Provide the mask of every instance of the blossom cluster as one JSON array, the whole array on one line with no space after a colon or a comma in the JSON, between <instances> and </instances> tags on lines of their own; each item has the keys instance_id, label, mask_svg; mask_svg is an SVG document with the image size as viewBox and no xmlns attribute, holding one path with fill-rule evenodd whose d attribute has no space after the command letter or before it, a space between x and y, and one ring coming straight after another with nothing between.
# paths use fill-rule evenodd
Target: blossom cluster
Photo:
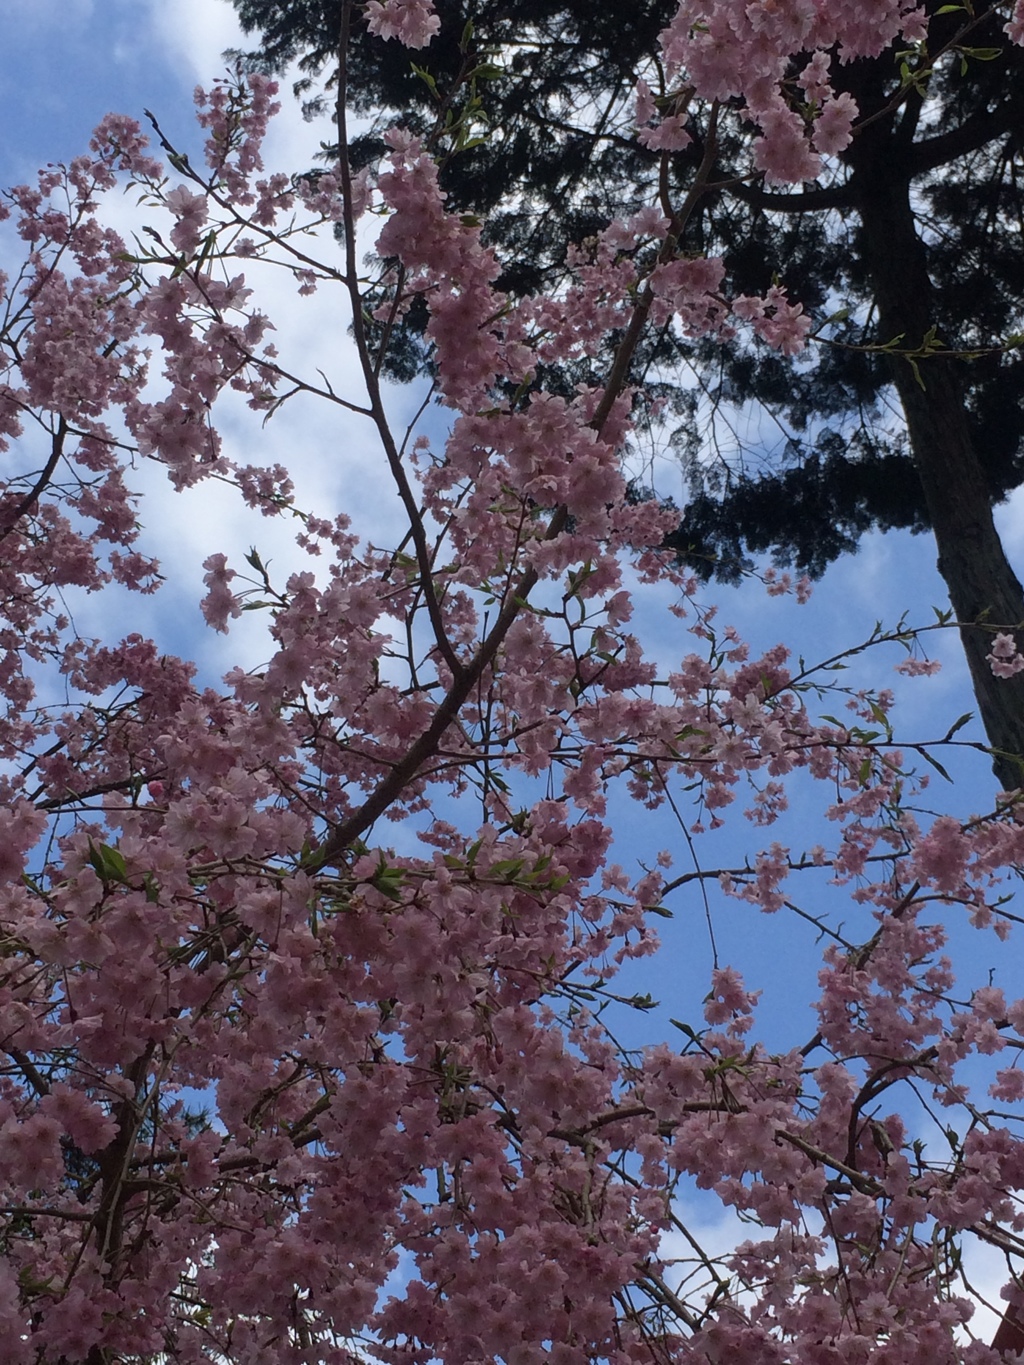
<instances>
[{"instance_id":1,"label":"blossom cluster","mask_svg":"<svg viewBox=\"0 0 1024 1365\"><path fill-rule=\"evenodd\" d=\"M742 100L748 114L761 131L752 161L769 183L783 184L815 180L822 171L822 159L848 146L859 109L849 93L834 94L829 75L831 64L877 56L898 39L911 46L926 38L926 13L916 0L757 0L685 0L660 38L668 76L682 78L703 100ZM796 107L787 88L793 60L806 57L806 64L798 80L808 107ZM656 129L645 136L649 145L658 145ZM672 145L681 145L674 131Z\"/></svg>"},{"instance_id":2,"label":"blossom cluster","mask_svg":"<svg viewBox=\"0 0 1024 1365\"><path fill-rule=\"evenodd\" d=\"M994 636L990 653L986 656L996 677L1011 677L1024 669L1024 658L1021 654L1013 635L1000 631Z\"/></svg>"},{"instance_id":3,"label":"blossom cluster","mask_svg":"<svg viewBox=\"0 0 1024 1365\"><path fill-rule=\"evenodd\" d=\"M1024 863L1024 812L1010 796L985 816L925 813L922 780L893 740L892 697L831 688L781 645L757 652L697 601L697 587L661 549L672 512L628 498L620 455L633 427L626 346L672 319L693 336L723 336L731 313L789 355L804 344L811 322L777 287L765 299L723 297L720 263L680 254L666 205L653 203L570 253L560 292L514 305L496 287L502 265L477 226L448 211L427 145L397 130L374 178L387 323L420 299L448 433L395 435L380 395L381 353L357 326L362 392L346 403L372 427L407 520L389 547L365 544L344 513L300 512L284 470L231 464L212 424L219 398L234 389L261 415L304 382L273 349L236 257L269 253L295 280L337 288L362 320L362 281L293 247L295 232L355 219L372 197L341 161L315 183L259 175L274 86L258 78L196 97L208 138L206 173L173 156L168 178L130 120L107 118L87 156L8 196L27 266L4 300L2 431L20 465L0 497L0 792L3 964L0 980L0 1339L11 1365L64 1361L470 1362L995 1365L996 1353L967 1335L973 1304L958 1279L965 1238L1024 1254L1024 1084L1013 1058L1024 1044L1024 1001L990 980L957 982L951 955L959 921L1002 942L1012 923L1005 884ZM788 914L797 877L822 876L845 901L842 926L805 912L824 939L811 1039L771 1048L758 1038L758 984L719 962L672 1043L625 1049L616 1037L619 981L658 950L656 923L709 879L700 868L669 879L670 851L630 865L611 820L625 802L675 816L683 844L730 820L751 825L752 854L715 883L736 913ZM156 588L129 472L137 458L161 464L174 491L216 474L265 513L296 512L300 559L278 584L253 551L259 601L223 552L206 556L202 618L222 633L247 605L266 611L265 662L204 689L194 667L140 634L83 639L55 605L64 589ZM662 40L667 59L718 98L758 90L767 168L780 175L798 160L772 92L794 51L873 52L920 21L908 3L686 3ZM155 247L133 254L103 222L100 201L120 180L147 186ZM711 1191L745 1231L728 1253L703 1252L687 1221L691 1190ZM645 655L631 593L647 582L673 594L668 666ZM370 29L418 47L438 25L426 2L370 4ZM621 347L605 379L562 393L536 379L545 363L599 356L610 333ZM818 792L832 847L790 848L780 831L788 802ZM815 147L838 146L850 109L828 114L827 71L813 54L805 92L820 105ZM997 673L1019 666L1013 636L996 634L990 659ZM35 703L41 673L61 703ZM957 1116L937 1141L935 1113Z\"/></svg>"},{"instance_id":4,"label":"blossom cluster","mask_svg":"<svg viewBox=\"0 0 1024 1365\"><path fill-rule=\"evenodd\" d=\"M396 39L406 46L412 48L421 48L427 45L440 28L440 21L435 12L432 0L382 0L369 0L367 7L367 23L371 32L385 39Z\"/></svg>"}]
</instances>

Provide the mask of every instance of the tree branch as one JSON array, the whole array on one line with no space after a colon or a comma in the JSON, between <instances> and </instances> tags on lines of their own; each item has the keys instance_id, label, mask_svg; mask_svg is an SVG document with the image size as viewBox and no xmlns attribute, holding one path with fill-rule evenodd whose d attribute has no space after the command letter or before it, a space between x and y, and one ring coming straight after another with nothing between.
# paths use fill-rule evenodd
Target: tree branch
<instances>
[{"instance_id":1,"label":"tree branch","mask_svg":"<svg viewBox=\"0 0 1024 1365\"><path fill-rule=\"evenodd\" d=\"M31 509L49 482L63 453L63 444L69 427L65 419L62 415L58 421L58 427L53 439L51 453L44 467L34 485L9 514L7 523L0 533L0 542L13 532L22 516Z\"/></svg>"},{"instance_id":2,"label":"tree branch","mask_svg":"<svg viewBox=\"0 0 1024 1365\"><path fill-rule=\"evenodd\" d=\"M436 750L443 735L456 718L493 659L540 578L532 566L524 572L508 596L495 623L469 664L453 666L453 682L428 727L408 750L404 758L389 771L365 802L335 829L310 859L311 866L323 866L337 862L346 849L382 815ZM603 394L590 424L599 435L626 383L630 365L655 296L650 281L644 287L615 356ZM705 193L717 148L714 130L718 104L712 107L710 131L702 162L688 195L676 214L658 257L660 263L674 256L679 236L701 196ZM379 403L379 390L374 379L370 397L376 414L380 410L379 429L404 497L419 558L417 535L423 537L422 524ZM360 353L368 355L362 335L361 309L353 267L349 271ZM562 532L569 517L564 505L555 511L542 539L550 542ZM346 243L354 264L354 235L349 219L348 171L346 157L340 158L346 190ZM430 580L430 561L424 538L421 562L428 605L436 604ZM338 117L340 144L344 147L344 79L339 75ZM343 24L347 26L347 4Z\"/></svg>"},{"instance_id":3,"label":"tree branch","mask_svg":"<svg viewBox=\"0 0 1024 1365\"><path fill-rule=\"evenodd\" d=\"M948 132L913 143L907 152L908 173L913 177L944 167L951 162L1019 129L1024 115L1024 100L1015 96L1005 101L992 112L978 115Z\"/></svg>"}]
</instances>

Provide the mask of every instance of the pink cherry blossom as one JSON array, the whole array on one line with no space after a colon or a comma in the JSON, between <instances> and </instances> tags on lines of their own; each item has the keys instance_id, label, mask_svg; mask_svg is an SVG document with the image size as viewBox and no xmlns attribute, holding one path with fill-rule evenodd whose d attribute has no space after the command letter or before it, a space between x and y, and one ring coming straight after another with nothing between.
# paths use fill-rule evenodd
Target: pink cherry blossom
<instances>
[{"instance_id":1,"label":"pink cherry blossom","mask_svg":"<svg viewBox=\"0 0 1024 1365\"><path fill-rule=\"evenodd\" d=\"M367 7L367 23L371 32L385 39L396 39L410 48L421 48L427 45L440 28L440 21L434 11L432 0L382 0L369 0Z\"/></svg>"},{"instance_id":2,"label":"pink cherry blossom","mask_svg":"<svg viewBox=\"0 0 1024 1365\"><path fill-rule=\"evenodd\" d=\"M14 1365L64 1360L479 1362L995 1365L994 1351L963 1336L973 1309L960 1252L975 1239L1020 1253L1024 1008L1005 969L1009 895L1024 858L1024 819L1011 799L984 813L932 809L892 694L825 681L783 645L753 649L659 548L678 514L628 497L621 456L634 438L634 394L600 358L657 326L715 342L738 321L789 355L807 345L813 322L779 285L760 298L729 298L723 262L679 252L671 204L652 201L566 254L565 279L552 294L514 302L495 287L504 265L477 226L448 211L428 142L392 129L383 163L354 178L345 158L304 186L261 164L275 86L259 77L196 92L207 170L169 188L131 120L105 118L87 155L8 196L25 266L1 342L6 482L0 493L0 876L4 880L0 1120L0 1340ZM831 64L916 39L922 16L905 0L820 5L811 0L689 0L661 38L669 73L744 106L761 132L752 160L770 180L802 179L845 145L857 112L828 85ZM165 498L210 476L233 485L243 505L296 523L297 559L279 575L252 550L246 571L209 552L195 618L226 634L244 606L236 579L259 586L263 653L216 685L110 612L91 639L76 630L60 599L76 591L155 592L162 580L145 538L159 495L138 493L139 460L166 472ZM625 1047L617 1030L666 914L701 914L702 888L745 924L792 915L822 940L806 1033L766 1045L758 981L717 959L692 999L680 985L670 1040ZM334 508L303 509L279 464L236 464L217 431L225 393L242 393L259 423L293 392L361 422L401 521L380 546ZM374 205L386 321L421 300L446 427L392 429L357 272L310 254L315 228L353 219ZM338 297L340 330L353 318L358 374L342 394L273 346L239 255ZM142 182L167 257L135 260L105 221L105 195ZM370 4L370 31L416 47L439 27L427 4ZM743 1226L729 1249L704 1249L692 1228L695 1190ZM903 622L870 648L912 648L906 674L932 671ZM747 831L746 852L715 869L712 829ZM989 658L997 674L1022 667L1014 636L997 632ZM963 935L991 930L992 978L962 951ZM587 382L551 391L543 373L587 359ZM670 611L653 655L641 587ZM645 136L667 156L686 131L672 115ZM806 849L784 820L817 803ZM769 571L769 596L807 588ZM637 119L657 113L641 86Z\"/></svg>"},{"instance_id":3,"label":"pink cherry blossom","mask_svg":"<svg viewBox=\"0 0 1024 1365\"><path fill-rule=\"evenodd\" d=\"M738 316L751 322L756 333L766 341L789 355L797 354L805 348L807 336L812 327L812 320L803 313L802 305L789 303L784 290L774 285L764 299L747 296L739 296L732 301L732 310Z\"/></svg>"},{"instance_id":4,"label":"pink cherry blossom","mask_svg":"<svg viewBox=\"0 0 1024 1365\"><path fill-rule=\"evenodd\" d=\"M165 202L178 220L171 233L171 239L175 246L184 251L189 252L193 251L199 243L202 233L202 229L208 218L208 202L205 196L192 194L186 186L179 186L166 195Z\"/></svg>"},{"instance_id":5,"label":"pink cherry blossom","mask_svg":"<svg viewBox=\"0 0 1024 1365\"><path fill-rule=\"evenodd\" d=\"M852 140L852 126L857 113L856 105L852 97L846 91L838 96L825 101L815 122L812 138L814 149L822 155L832 155L845 149Z\"/></svg>"},{"instance_id":6,"label":"pink cherry blossom","mask_svg":"<svg viewBox=\"0 0 1024 1365\"><path fill-rule=\"evenodd\" d=\"M241 608L229 586L231 580L237 576L235 571L226 567L226 557L222 554L215 554L205 559L203 566L207 571L204 580L209 590L202 604L202 610L207 622L217 630L227 632L227 621L229 617L238 617L241 613Z\"/></svg>"},{"instance_id":7,"label":"pink cherry blossom","mask_svg":"<svg viewBox=\"0 0 1024 1365\"><path fill-rule=\"evenodd\" d=\"M986 656L996 677L1010 677L1024 669L1024 658L1019 651L1014 637L1006 633L997 633L994 638L991 652Z\"/></svg>"}]
</instances>

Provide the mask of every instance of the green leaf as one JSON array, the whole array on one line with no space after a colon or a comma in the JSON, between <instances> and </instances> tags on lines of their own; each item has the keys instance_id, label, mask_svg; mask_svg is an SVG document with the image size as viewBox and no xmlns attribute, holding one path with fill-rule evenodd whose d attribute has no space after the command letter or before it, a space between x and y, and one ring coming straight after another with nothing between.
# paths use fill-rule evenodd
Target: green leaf
<instances>
[{"instance_id":1,"label":"green leaf","mask_svg":"<svg viewBox=\"0 0 1024 1365\"><path fill-rule=\"evenodd\" d=\"M948 782L952 783L952 780L947 772L940 762L931 755L925 748L920 751L929 764L936 769L943 778Z\"/></svg>"},{"instance_id":2,"label":"green leaf","mask_svg":"<svg viewBox=\"0 0 1024 1365\"><path fill-rule=\"evenodd\" d=\"M953 724L947 732L944 738L944 742L949 740L972 719L974 713L968 712L960 716Z\"/></svg>"},{"instance_id":3,"label":"green leaf","mask_svg":"<svg viewBox=\"0 0 1024 1365\"><path fill-rule=\"evenodd\" d=\"M404 881L404 871L398 868L382 867L373 877L371 883L378 892L392 902L401 903L400 891Z\"/></svg>"},{"instance_id":4,"label":"green leaf","mask_svg":"<svg viewBox=\"0 0 1024 1365\"><path fill-rule=\"evenodd\" d=\"M644 1011L648 1011L657 1007L658 1003L649 993L644 995L637 994L630 997L626 998L625 1003L636 1009Z\"/></svg>"},{"instance_id":5,"label":"green leaf","mask_svg":"<svg viewBox=\"0 0 1024 1365\"><path fill-rule=\"evenodd\" d=\"M437 96L437 86L435 78L425 69L420 67L414 63L410 63L412 72L427 85L433 95Z\"/></svg>"},{"instance_id":6,"label":"green leaf","mask_svg":"<svg viewBox=\"0 0 1024 1365\"><path fill-rule=\"evenodd\" d=\"M510 859L496 862L489 869L490 876L498 880L515 880L523 870L523 859Z\"/></svg>"},{"instance_id":7,"label":"green leaf","mask_svg":"<svg viewBox=\"0 0 1024 1365\"><path fill-rule=\"evenodd\" d=\"M127 879L127 868L124 858L117 849L106 845L96 845L90 839L88 861L104 883L125 883Z\"/></svg>"},{"instance_id":8,"label":"green leaf","mask_svg":"<svg viewBox=\"0 0 1024 1365\"><path fill-rule=\"evenodd\" d=\"M323 866L324 856L321 848L313 848L308 839L304 843L300 854L299 865L299 870L309 873L317 871Z\"/></svg>"},{"instance_id":9,"label":"green leaf","mask_svg":"<svg viewBox=\"0 0 1024 1365\"><path fill-rule=\"evenodd\" d=\"M211 229L204 241L201 251L195 265L197 272L201 272L205 267L207 262L211 258L216 245L216 233L214 229Z\"/></svg>"}]
</instances>

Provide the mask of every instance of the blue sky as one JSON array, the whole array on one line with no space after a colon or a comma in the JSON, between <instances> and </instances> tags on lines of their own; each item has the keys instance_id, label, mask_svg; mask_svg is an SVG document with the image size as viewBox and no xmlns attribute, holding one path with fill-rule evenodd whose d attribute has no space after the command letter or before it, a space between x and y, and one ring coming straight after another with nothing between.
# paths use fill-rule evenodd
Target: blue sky
<instances>
[{"instance_id":1,"label":"blue sky","mask_svg":"<svg viewBox=\"0 0 1024 1365\"><path fill-rule=\"evenodd\" d=\"M26 180L41 163L69 158L86 146L92 126L110 109L140 117L151 108L172 137L192 138L192 90L223 72L222 50L245 41L225 0L0 0L6 54L0 66L0 181ZM878 620L893 625L905 611L911 622L926 622L946 601L930 537L890 534L867 537L860 552L832 567L806 607L770 597L754 582L737 589L708 588L706 597L720 604L719 623L735 625L757 650L784 640L810 663L865 640ZM226 638L204 630L197 616L203 557L225 549L236 564L252 543L280 566L290 553L291 528L246 517L230 494L205 486L173 500L161 478L142 472L142 483L152 496L143 513L148 539L163 560L169 583L154 603L157 628L169 648L199 659L211 682L239 659L254 663L261 648L259 617L248 617ZM388 520L369 432L353 422L339 431L337 417L296 403L262 431L230 408L221 422L229 448L245 444L254 460L280 460L296 470L300 506L349 511L382 537ZM809 999L817 960L808 926L788 916L760 917L711 891L712 915L720 957L749 966L753 981L766 960L773 964L765 990L763 1023L777 1042L794 1035L794 1001ZM929 637L944 671L934 679L906 681L892 671L903 655L896 646L854 659L844 681L895 689L900 697L897 730L911 739L935 738L974 703L955 636ZM667 950L662 960L630 972L630 979L666 998L666 1012L678 1016L702 996L712 958L703 897L693 887L671 903L677 919L662 928ZM281 291L268 308L284 338L303 348L327 332L345 374L345 331L317 300L295 308L293 292ZM303 122L285 86L284 109L268 143L268 169L310 165L321 131ZM693 645L666 611L668 595L648 590L637 595L639 631L667 668ZM952 791L936 777L931 794L936 808L964 813L990 805L992 784L984 758L964 756ZM737 865L759 848L759 834L740 818L741 800L725 830L698 842L701 866ZM790 821L766 837L796 846L829 841L834 829L813 830L826 794L798 782ZM677 852L676 873L686 870L690 854L671 821L656 835L651 818L623 801L614 805L626 852L660 838ZM81 605L81 621L103 630L112 616L139 610L131 599L104 594ZM999 513L1011 554L1024 548L1024 516L1012 505ZM662 490L679 496L681 477L667 457L656 465ZM810 905L836 904L836 892L817 886ZM395 393L395 410L410 411L415 394Z\"/></svg>"},{"instance_id":2,"label":"blue sky","mask_svg":"<svg viewBox=\"0 0 1024 1365\"><path fill-rule=\"evenodd\" d=\"M0 0L6 54L0 66L0 181L27 179L38 164L71 157L86 145L93 124L110 109L139 116L150 107L173 137L192 137L191 96L196 81L208 83L223 70L221 51L244 41L227 0ZM930 537L892 534L867 537L860 553L832 567L806 607L767 596L755 582L734 590L711 587L705 596L720 603L720 625L732 624L759 649L784 640L810 663L865 640L877 620L893 625L905 611L911 623L931 620L931 607L946 605ZM232 496L204 485L182 499L171 499L164 482L143 472L142 483L153 495L142 516L169 578L157 607L158 628L170 648L199 658L211 681L241 658L252 662L260 649L260 620L250 616L225 639L203 629L197 618L203 557L225 549L236 563L252 543L280 566L289 553L291 529L241 515ZM300 505L352 512L383 535L386 520L370 434L353 422L339 431L336 417L297 403L262 431L229 409L223 427L227 444L254 446L250 458L282 461L296 470ZM712 894L714 925L722 958L774 966L766 988L764 1021L771 1033L792 1035L794 999L807 998L815 961L807 926L785 916L760 917ZM903 681L892 670L903 654L894 647L853 660L846 681L895 688L900 698L897 730L911 738L935 738L974 703L955 636L930 637L945 669L936 679ZM678 1016L687 997L699 1001L711 959L703 898L691 889L672 903L677 919L663 930L669 950L656 968L646 963L638 974L674 1001L665 1010ZM346 337L320 303L294 306L294 294L282 292L269 309L283 335L300 347L329 332L344 375ZM666 611L667 595L649 590L638 595L638 626L653 652L667 666L693 645ZM321 131L303 123L285 87L283 112L269 141L268 167L309 165ZM931 795L936 807L963 813L990 805L992 785L985 760L966 755L951 791L936 777ZM725 830L700 842L699 855L703 866L735 865L757 851L759 835L740 818L731 818ZM809 845L824 795L797 783L790 826L767 837ZM105 594L82 605L86 625L102 628L114 614L135 612L138 604ZM636 833L652 834L652 820L624 802L615 807L625 849L637 846ZM1012 505L999 513L1011 554L1024 547L1024 516ZM656 472L663 490L679 496L681 476L666 458ZM675 872L685 871L690 854L668 821L663 836L678 853ZM396 393L396 410L410 410L415 394ZM834 902L835 892L817 888L812 899Z\"/></svg>"},{"instance_id":3,"label":"blue sky","mask_svg":"<svg viewBox=\"0 0 1024 1365\"><path fill-rule=\"evenodd\" d=\"M191 137L191 89L222 73L221 50L243 41L225 0L0 0L4 52L0 64L0 182L27 180L38 165L69 158L85 148L92 127L109 109L138 116L149 106L167 129ZM736 590L708 589L707 597L720 602L720 624L732 624L759 649L784 639L810 663L866 639L876 622L927 622L946 601L930 537L891 534L867 537L859 554L837 564L817 586L809 606L769 597L754 583ZM286 560L290 531L240 516L233 500L205 486L179 502L171 498L165 482L144 476L144 485L158 500L148 504L142 517L168 572L168 586L154 605L162 635L177 652L199 655L211 681L236 661L258 657L260 624L251 617L225 640L203 630L196 608L201 592L201 559L221 549L236 562L255 540L264 559ZM223 431L230 447L254 446L248 458L296 467L300 504L327 512L347 510L384 536L387 520L369 431L297 404L263 431L229 410ZM763 916L723 898L711 887L710 906L720 957L744 967L751 984L765 987L762 1029L777 1044L801 1042L815 1030L806 1003L812 995L818 952L809 926L790 915ZM697 1022L712 959L703 898L693 887L670 902L675 918L663 926L664 953L625 973L624 984L662 999L664 1010L629 1027L633 1041L661 1033L668 1015ZM944 671L934 679L903 681L892 670L903 654L895 647L852 661L849 677L866 686L894 686L900 700L896 729L911 738L935 738L974 703L956 638L931 636ZM347 340L327 301L294 308L294 292L281 291L270 310L285 340L301 347L330 335L333 358L343 375ZM951 766L958 780L951 790L936 776L931 793L934 807L964 815L991 805L993 784L985 759L969 755ZM636 848L674 847L677 873L686 870L690 854L673 825L616 801L624 864ZM1010 994L1020 994L1023 938L998 951L994 939L956 930L956 937L980 985L991 966ZM299 169L311 163L321 132L303 123L285 88L285 111L269 142L269 168ZM638 629L665 664L693 648L679 624L665 614L666 595L652 590L638 598ZM803 846L835 838L819 817L825 795L797 782L790 820L766 837ZM760 837L737 813L724 832L701 841L702 866L735 865L756 852ZM1017 499L997 514L1011 560L1024 563L1024 501ZM138 604L107 595L83 605L86 624L109 628L111 617L138 612ZM807 894L810 911L836 907L839 894L819 880ZM679 472L663 460L658 475L664 491L679 497ZM396 411L410 411L415 395L395 394Z\"/></svg>"},{"instance_id":4,"label":"blue sky","mask_svg":"<svg viewBox=\"0 0 1024 1365\"><path fill-rule=\"evenodd\" d=\"M0 22L4 35L4 54L0 70L0 98L4 132L0 153L5 183L30 173L37 164L69 158L84 148L89 130L111 109L142 115L143 107L157 108L186 99L199 71L192 67L191 52L203 63L207 35L216 42L212 23L204 33L188 34L182 26L201 11L199 6L165 5L125 0L0 0ZM211 0L204 8L213 13L223 10L229 24L233 15L228 5ZM182 24L174 38L174 11Z\"/></svg>"}]
</instances>

